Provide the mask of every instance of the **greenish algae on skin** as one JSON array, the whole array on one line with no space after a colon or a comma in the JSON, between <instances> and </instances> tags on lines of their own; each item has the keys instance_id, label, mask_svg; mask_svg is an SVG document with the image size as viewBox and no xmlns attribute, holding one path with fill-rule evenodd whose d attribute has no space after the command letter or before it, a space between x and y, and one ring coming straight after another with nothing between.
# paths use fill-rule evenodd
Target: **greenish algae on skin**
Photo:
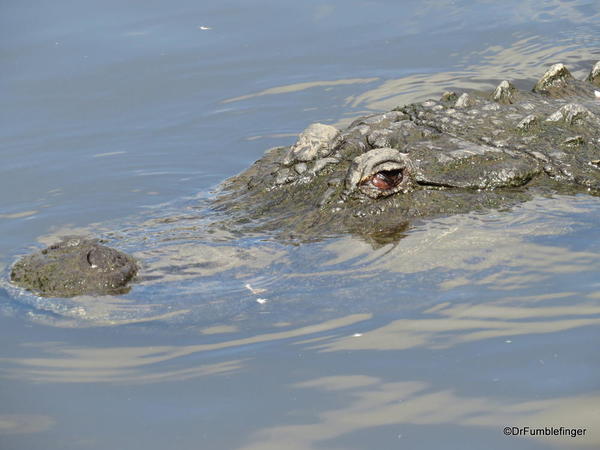
<instances>
[{"instance_id":1,"label":"greenish algae on skin","mask_svg":"<svg viewBox=\"0 0 600 450\"><path fill-rule=\"evenodd\" d=\"M70 297L84 293L93 294L122 294L129 291L128 283L133 279L138 270L136 261L130 256L108 247L99 244L97 240L72 238L66 239L39 252L22 258L13 265L11 272L11 278L13 282L43 295L51 297Z\"/></svg>"}]
</instances>

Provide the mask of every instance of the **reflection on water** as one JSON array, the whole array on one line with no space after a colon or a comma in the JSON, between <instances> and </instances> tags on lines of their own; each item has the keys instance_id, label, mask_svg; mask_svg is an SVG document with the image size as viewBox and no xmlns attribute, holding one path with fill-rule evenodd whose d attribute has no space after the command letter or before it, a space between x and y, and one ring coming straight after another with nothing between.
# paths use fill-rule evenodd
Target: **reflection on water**
<instances>
[{"instance_id":1,"label":"reflection on water","mask_svg":"<svg viewBox=\"0 0 600 450\"><path fill-rule=\"evenodd\" d=\"M169 364L181 365L178 359L198 353L215 351L224 349L280 340L307 336L317 333L322 333L351 325L369 319L369 315L351 315L309 326L233 340L204 344L176 346L127 347L101 348L72 347L59 343L43 344L40 349L45 353L61 355L32 358L0 358L0 362L6 367L0 370L4 376L41 382L114 382L131 384L164 381L179 381L194 377L210 375L219 375L240 370L243 366L243 360L234 360L216 364L201 365L197 367L186 361L184 369L172 369ZM158 374L152 368L158 366Z\"/></svg>"},{"instance_id":2,"label":"reflection on water","mask_svg":"<svg viewBox=\"0 0 600 450\"><path fill-rule=\"evenodd\" d=\"M557 307L545 307L538 304L533 307L516 306L520 303L528 303L531 298L526 298L512 306L502 306L502 301L476 305L462 304L453 306L449 303L440 304L423 312L423 317L415 319L399 319L377 329L362 332L360 337L345 337L313 347L323 351L358 350L386 350L395 349L399 350L418 347L431 348L447 348L463 343L495 338L510 337L533 334L552 333L582 327L600 325L600 305L577 303L573 306Z\"/></svg>"},{"instance_id":3,"label":"reflection on water","mask_svg":"<svg viewBox=\"0 0 600 450\"><path fill-rule=\"evenodd\" d=\"M253 434L250 444L241 446L245 450L271 450L283 448L297 450L315 449L332 440L367 429L393 425L400 430L409 425L429 425L450 424L463 427L488 427L492 432L501 433L502 427L511 424L526 424L532 427L545 427L549 424L560 424L566 428L587 428L586 438L574 439L568 436L547 438L547 443L560 448L596 448L600 443L600 435L595 429L600 423L600 414L597 407L600 397L600 393L581 396L565 397L549 400L508 402L504 399L462 396L451 390L437 390L426 383L418 381L386 382L378 378L358 375L318 378L291 386L298 390L312 389L326 393L332 392L345 396L347 402L338 409L324 408L311 423L270 427Z\"/></svg>"},{"instance_id":4,"label":"reflection on water","mask_svg":"<svg viewBox=\"0 0 600 450\"><path fill-rule=\"evenodd\" d=\"M17 219L31 216L36 214L39 211L32 210L30 211L24 211L8 214L0 214L0 218L5 219Z\"/></svg>"},{"instance_id":5,"label":"reflection on water","mask_svg":"<svg viewBox=\"0 0 600 450\"><path fill-rule=\"evenodd\" d=\"M50 417L42 415L6 414L0 414L0 435L9 434L19 434L36 433L48 430L55 424L55 420Z\"/></svg>"},{"instance_id":6,"label":"reflection on water","mask_svg":"<svg viewBox=\"0 0 600 450\"><path fill-rule=\"evenodd\" d=\"M259 92L228 99L222 101L222 103L230 103L254 98L265 95L285 94L300 91L317 87L323 87L338 86L371 83L378 80L378 78L367 78L363 79L344 79L332 81L324 81L306 82L289 85L270 88Z\"/></svg>"}]
</instances>

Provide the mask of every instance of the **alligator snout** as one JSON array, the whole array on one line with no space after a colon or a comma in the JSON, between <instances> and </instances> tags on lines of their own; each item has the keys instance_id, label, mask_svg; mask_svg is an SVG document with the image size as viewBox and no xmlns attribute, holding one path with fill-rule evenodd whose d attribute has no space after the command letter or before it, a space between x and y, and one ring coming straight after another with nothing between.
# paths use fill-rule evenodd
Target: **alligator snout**
<instances>
[{"instance_id":1,"label":"alligator snout","mask_svg":"<svg viewBox=\"0 0 600 450\"><path fill-rule=\"evenodd\" d=\"M134 258L122 252L100 244L97 239L69 238L40 251L22 258L13 265L11 273L11 279L14 283L31 290L43 296L56 297L70 297L75 295L90 294L100 295L107 294L122 294L129 290L128 284L136 275L138 267Z\"/></svg>"}]
</instances>

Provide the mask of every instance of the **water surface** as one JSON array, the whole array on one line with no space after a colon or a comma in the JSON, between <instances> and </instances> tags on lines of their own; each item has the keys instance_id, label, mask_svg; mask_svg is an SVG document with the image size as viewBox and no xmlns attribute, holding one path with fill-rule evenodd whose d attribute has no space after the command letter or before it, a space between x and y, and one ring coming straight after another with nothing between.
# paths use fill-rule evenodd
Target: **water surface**
<instances>
[{"instance_id":1,"label":"water surface","mask_svg":"<svg viewBox=\"0 0 600 450\"><path fill-rule=\"evenodd\" d=\"M206 222L201 206L221 180L242 170L271 146L289 144L312 121L342 126L361 115L436 96L448 89L489 89L506 77L527 90L551 63L564 62L581 79L600 56L600 9L596 1L510 1L502 3L465 1L193 2L3 2L0 15L3 107L0 117L1 178L0 203L0 266L5 274L15 257L65 234L83 233L108 237L147 262L147 278L124 297L43 299L1 283L0 301L0 449L198 449L331 449L598 448L600 444L600 361L595 344L600 336L599 251L600 198L585 195L538 198L508 210L458 215L415 224L399 241L382 245L352 234L297 246L251 235L220 241L201 235ZM504 426L587 428L584 437L506 437ZM167 244L163 238L171 230L177 239ZM179 217L172 226L164 218Z\"/></svg>"}]
</instances>

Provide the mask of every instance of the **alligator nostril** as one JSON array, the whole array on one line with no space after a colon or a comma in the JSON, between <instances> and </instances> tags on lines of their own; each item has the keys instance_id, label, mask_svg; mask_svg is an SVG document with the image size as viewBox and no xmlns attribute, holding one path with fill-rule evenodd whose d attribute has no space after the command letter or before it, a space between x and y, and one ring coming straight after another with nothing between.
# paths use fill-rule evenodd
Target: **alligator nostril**
<instances>
[{"instance_id":1,"label":"alligator nostril","mask_svg":"<svg viewBox=\"0 0 600 450\"><path fill-rule=\"evenodd\" d=\"M93 249L89 251L86 256L87 261L91 268L97 268L97 266L94 262L94 254L93 256L94 249Z\"/></svg>"}]
</instances>

